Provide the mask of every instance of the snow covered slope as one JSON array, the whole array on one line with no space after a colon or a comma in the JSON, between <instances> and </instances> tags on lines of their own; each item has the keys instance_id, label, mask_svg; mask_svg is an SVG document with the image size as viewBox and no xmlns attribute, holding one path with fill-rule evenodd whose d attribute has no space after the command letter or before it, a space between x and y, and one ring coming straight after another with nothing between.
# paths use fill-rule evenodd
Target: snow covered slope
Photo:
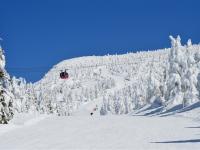
<instances>
[{"instance_id":1,"label":"snow covered slope","mask_svg":"<svg viewBox=\"0 0 200 150\"><path fill-rule=\"evenodd\" d=\"M55 113L59 115L73 115L82 114L88 115L91 113L104 115L109 114L127 114L136 110L146 107L152 108L156 107L158 113L162 113L175 108L180 109L187 107L199 101L198 97L199 93L198 81L199 65L200 67L199 58L200 45L192 45L190 39L185 47L180 44L180 38L175 39L171 36L172 48L153 51L133 53L129 53L121 55L92 56L76 58L65 60L54 66L41 80L34 84L34 88L39 105L39 111L42 113ZM69 79L65 80L59 78L60 71L68 68ZM99 108L95 111L93 110L97 107ZM82 106L88 106L83 108Z\"/></svg>"},{"instance_id":2,"label":"snow covered slope","mask_svg":"<svg viewBox=\"0 0 200 150\"><path fill-rule=\"evenodd\" d=\"M102 117L80 116L61 117L48 115L50 116L46 118L38 118L33 122L21 124L14 124L15 119L7 127L0 126L1 129L7 130L7 133L2 133L0 129L0 149L5 150L64 150L68 149L73 150L81 150L85 149L100 150L130 150L134 149L141 150L190 150L199 150L200 143L199 132L199 123L186 118L176 117L148 117L142 116L137 117L123 116L125 115L117 116L111 115ZM23 118L21 117L17 119Z\"/></svg>"},{"instance_id":3,"label":"snow covered slope","mask_svg":"<svg viewBox=\"0 0 200 150\"><path fill-rule=\"evenodd\" d=\"M133 87L148 79L149 75L150 69L152 69L157 80L161 80L162 75L164 70L165 62L167 58L168 49L154 52L149 52L131 53L123 55L94 56L77 58L66 60L53 67L45 76L44 78L35 84L35 88L39 96L38 97L41 101L41 106L45 109L44 105L51 105L52 109L56 109L57 111L56 105L70 105L70 111L75 111L81 104L98 99L101 101L110 97L112 104L112 99L117 96L124 96L124 90L134 90ZM60 79L59 74L60 70L70 69L68 71L69 75L69 79L67 80ZM142 90L146 90L142 86L140 89L142 95ZM126 109L131 109L135 106L129 106L131 107ZM131 98L131 95L127 97L127 98ZM130 91L130 94L134 92ZM99 109L101 108L99 105Z\"/></svg>"},{"instance_id":4,"label":"snow covered slope","mask_svg":"<svg viewBox=\"0 0 200 150\"><path fill-rule=\"evenodd\" d=\"M44 78L34 84L26 84L25 80L12 78L12 89L14 96L14 119L11 120L8 125L0 125L0 149L40 150L47 149L57 150L64 149L133 149L174 150L178 149L185 150L191 149L198 150L200 141L199 134L200 93L200 45L192 45L190 39L185 46L181 46L180 37L175 38L171 37L172 48L154 51L135 53L131 53L120 55L95 56L76 58L64 61L56 65L46 74ZM60 70L68 69L69 79L65 80L59 78Z\"/></svg>"}]
</instances>

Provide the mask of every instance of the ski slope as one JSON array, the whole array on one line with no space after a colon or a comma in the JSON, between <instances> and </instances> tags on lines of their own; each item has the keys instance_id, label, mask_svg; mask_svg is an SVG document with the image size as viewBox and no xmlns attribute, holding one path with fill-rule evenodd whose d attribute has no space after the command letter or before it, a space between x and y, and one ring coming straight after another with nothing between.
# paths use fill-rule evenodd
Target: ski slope
<instances>
[{"instance_id":1,"label":"ski slope","mask_svg":"<svg viewBox=\"0 0 200 150\"><path fill-rule=\"evenodd\" d=\"M68 117L48 116L50 117L42 116L38 121L38 117L33 118L31 122L27 120L23 123L15 123L15 121L8 125L6 133L7 134L0 132L0 149L5 150L55 150L78 149L116 149L120 149L155 150L178 150L176 149L186 150L191 149L198 150L200 146L200 139L199 130L200 132L199 122L197 122L187 118L170 116L171 117L156 117L134 116L118 116L110 115L101 117L101 116L89 116L72 116Z\"/></svg>"},{"instance_id":2,"label":"ski slope","mask_svg":"<svg viewBox=\"0 0 200 150\"><path fill-rule=\"evenodd\" d=\"M163 150L189 150L187 149L199 150L200 146L200 127L199 122L200 104L199 100L190 101L191 94L196 97L200 87L200 75L199 71L200 65L200 53L195 53L200 50L200 45L189 45L160 50L152 52L147 52L133 53L121 55L94 56L77 58L63 61L53 67L41 80L36 83L28 85L28 90L24 81L20 80L15 80L15 94L18 98L15 102L15 107L20 113L15 115L8 125L0 125L0 150L44 150L89 149L95 150L104 149L112 149ZM179 50L189 51L190 48L192 57L180 57L171 57L176 59L169 63L168 54L171 51L180 52ZM164 94L166 86L169 93L180 94L176 98L163 100ZM171 72L184 71L180 69L182 65L182 60L189 68L186 69L188 73L181 76L176 73L171 74ZM70 76L68 80L62 80L59 76L60 70L65 70L67 68ZM175 71L171 65L172 70L166 69L167 63L175 65ZM185 85L189 88L187 93L182 93L185 86L175 87L179 85ZM190 95L183 100L182 94ZM187 56L188 53L183 53L179 56ZM168 79L174 79L168 81L165 76L169 76ZM180 79L184 79L182 84ZM172 89L167 86L172 85ZM98 110L94 111L97 106ZM187 76L189 78L181 78ZM197 89L195 85L199 85ZM91 112L95 113L91 116Z\"/></svg>"}]
</instances>

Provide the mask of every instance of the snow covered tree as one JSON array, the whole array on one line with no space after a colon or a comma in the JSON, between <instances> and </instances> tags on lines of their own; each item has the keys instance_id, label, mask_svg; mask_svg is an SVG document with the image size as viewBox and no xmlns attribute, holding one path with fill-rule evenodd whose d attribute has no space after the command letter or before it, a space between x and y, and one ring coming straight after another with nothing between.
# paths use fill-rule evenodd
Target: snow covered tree
<instances>
[{"instance_id":1,"label":"snow covered tree","mask_svg":"<svg viewBox=\"0 0 200 150\"><path fill-rule=\"evenodd\" d=\"M174 106L177 105L181 105L184 107L189 105L197 101L198 99L198 92L196 88L197 82L197 73L195 73L194 65L195 63L195 59L192 53L190 53L191 49L191 40L188 40L187 47L181 45L181 40L179 36L176 39L171 36L170 36L172 47L170 50L169 59L167 84L167 91L165 97L167 101L167 104L169 108ZM198 59L198 58L199 57L195 58Z\"/></svg>"},{"instance_id":2,"label":"snow covered tree","mask_svg":"<svg viewBox=\"0 0 200 150\"><path fill-rule=\"evenodd\" d=\"M9 120L11 120L13 116L13 108L12 110L13 104L13 99L12 99L13 97L9 90L7 86L9 81L8 78L10 77L7 77L6 72L4 69L5 65L5 57L3 53L3 50L0 45L0 124L7 124Z\"/></svg>"},{"instance_id":3,"label":"snow covered tree","mask_svg":"<svg viewBox=\"0 0 200 150\"><path fill-rule=\"evenodd\" d=\"M103 103L100 110L100 115L107 115L108 111L107 113L107 101L105 97L103 97Z\"/></svg>"},{"instance_id":4,"label":"snow covered tree","mask_svg":"<svg viewBox=\"0 0 200 150\"><path fill-rule=\"evenodd\" d=\"M149 76L147 80L147 85L146 98L146 102L149 103L147 104L154 103L154 100L158 100L158 96L159 97L162 95L161 90L162 90L160 86L161 83L157 83L159 82L155 79L153 71L153 68L154 58L150 66Z\"/></svg>"},{"instance_id":5,"label":"snow covered tree","mask_svg":"<svg viewBox=\"0 0 200 150\"><path fill-rule=\"evenodd\" d=\"M175 105L181 104L182 102L183 97L181 89L181 79L187 66L185 56L183 50L181 46L181 40L179 36L176 39L171 36L170 35L171 43L172 48L171 46L170 52L168 58L168 70L167 81L166 83L167 89L166 93L165 98L172 107Z\"/></svg>"},{"instance_id":6,"label":"snow covered tree","mask_svg":"<svg viewBox=\"0 0 200 150\"><path fill-rule=\"evenodd\" d=\"M197 77L197 89L199 93L200 96L200 72ZM199 98L200 100L200 97Z\"/></svg>"},{"instance_id":7,"label":"snow covered tree","mask_svg":"<svg viewBox=\"0 0 200 150\"><path fill-rule=\"evenodd\" d=\"M198 72L195 65L196 65L196 63L193 54L191 52L191 42L190 38L187 43L186 51L186 55L187 65L185 73L182 79L182 91L184 94L183 103L183 107L188 106L198 101L198 93L199 95L197 88L197 80Z\"/></svg>"}]
</instances>

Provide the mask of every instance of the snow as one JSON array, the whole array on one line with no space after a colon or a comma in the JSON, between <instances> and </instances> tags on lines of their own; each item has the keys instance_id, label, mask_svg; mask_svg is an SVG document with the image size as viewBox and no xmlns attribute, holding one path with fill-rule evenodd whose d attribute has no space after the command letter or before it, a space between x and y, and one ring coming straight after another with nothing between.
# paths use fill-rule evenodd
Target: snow
<instances>
[{"instance_id":1,"label":"snow","mask_svg":"<svg viewBox=\"0 0 200 150\"><path fill-rule=\"evenodd\" d=\"M118 116L111 115L105 116L89 116L74 116L64 117L52 116L44 118L29 125L23 124L22 127L11 130L6 133L0 133L0 149L5 150L50 150L79 149L117 149L133 149L144 150L148 149L157 150L174 150L178 149L185 150L191 149L198 150L200 145L199 127L199 123L188 118L171 116L167 117L157 117L135 116L124 116L126 115ZM8 127L12 127L13 125L9 123Z\"/></svg>"},{"instance_id":2,"label":"snow","mask_svg":"<svg viewBox=\"0 0 200 150\"><path fill-rule=\"evenodd\" d=\"M5 119L4 115L7 111L7 117L8 125L0 125L0 149L7 150L41 150L46 149L50 150L71 149L136 149L140 150L149 149L155 150L192 149L199 149L200 145L200 138L198 133L200 128L199 123L200 103L199 99L200 91L200 45L193 45L190 39L185 47L181 43L180 37L174 38L170 36L172 47L169 49L165 49L149 52L130 53L122 55L93 56L76 58L65 60L56 65L39 81L35 83L26 83L25 79L21 78L18 79L14 77L10 79L8 74L3 70L7 78L2 78L2 83L4 91L2 96L6 101L1 104L0 117ZM60 70L67 69L69 76L69 80L63 80L59 78ZM5 62L3 56L1 61Z\"/></svg>"},{"instance_id":3,"label":"snow","mask_svg":"<svg viewBox=\"0 0 200 150\"><path fill-rule=\"evenodd\" d=\"M19 113L21 114L16 114L14 118L14 119L11 120L9 124L10 125L4 125L0 124L0 135L4 134L5 133L13 130L18 128L22 128L26 126L30 126L34 124L36 124L40 121L48 117L47 115L41 115L37 113L35 114Z\"/></svg>"}]
</instances>

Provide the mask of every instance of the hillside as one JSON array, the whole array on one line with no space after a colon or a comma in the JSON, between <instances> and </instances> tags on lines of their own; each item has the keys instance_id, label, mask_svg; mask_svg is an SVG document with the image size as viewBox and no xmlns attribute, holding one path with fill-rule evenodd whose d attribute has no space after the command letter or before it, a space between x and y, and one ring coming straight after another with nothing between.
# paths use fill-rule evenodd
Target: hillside
<instances>
[{"instance_id":1,"label":"hillside","mask_svg":"<svg viewBox=\"0 0 200 150\"><path fill-rule=\"evenodd\" d=\"M39 81L35 83L26 83L25 79L13 77L11 80L4 68L5 59L1 59L2 63L3 76L1 78L1 88L2 88L0 108L1 123L9 125L0 125L0 149L40 150L47 149L135 149L157 149L161 150L174 149L199 149L199 135L197 134L199 130L200 96L200 45L193 45L190 39L186 45L182 45L180 37L174 38L170 36L171 42L171 48L145 52L129 53L121 55L92 56L76 58L65 60L56 65ZM69 73L69 79L60 79L60 72L65 70Z\"/></svg>"},{"instance_id":2,"label":"hillside","mask_svg":"<svg viewBox=\"0 0 200 150\"><path fill-rule=\"evenodd\" d=\"M76 58L65 60L56 65L39 81L33 85L39 105L39 112L48 114L53 113L60 115L74 115L78 113L84 105L88 106L86 113L88 116L97 105L99 111L94 113L103 115L110 114L128 114L136 112L137 114L142 111L148 109L148 111L144 114L158 114L162 113L175 112L179 110L199 102L198 96L199 94L198 82L199 64L199 57L200 45L192 45L190 39L187 44L188 45L182 46L179 38L175 39L171 37L172 48L158 50L145 52L129 53L121 55L92 56ZM66 68L70 78L66 80L60 78L59 73ZM188 95L191 99L187 98Z\"/></svg>"}]
</instances>

